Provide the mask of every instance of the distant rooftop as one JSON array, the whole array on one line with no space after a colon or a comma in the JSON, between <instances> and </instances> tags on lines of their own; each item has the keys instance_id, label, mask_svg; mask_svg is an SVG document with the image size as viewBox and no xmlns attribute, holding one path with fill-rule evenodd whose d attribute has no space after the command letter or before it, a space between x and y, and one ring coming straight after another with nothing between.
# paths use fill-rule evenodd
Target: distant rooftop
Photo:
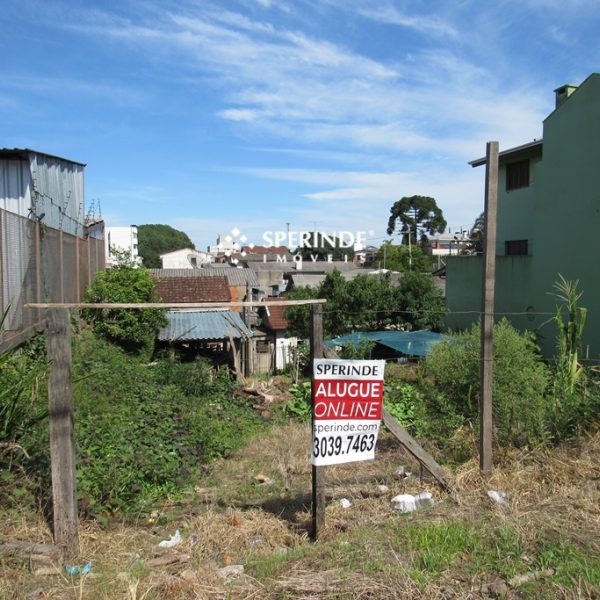
<instances>
[{"instance_id":1,"label":"distant rooftop","mask_svg":"<svg viewBox=\"0 0 600 600\"><path fill-rule=\"evenodd\" d=\"M543 139L535 139L531 142L503 151L499 153L499 160L501 161L506 158L516 158L519 154L523 154L527 153L531 150L541 150L543 145ZM472 167L478 167L486 164L486 157L482 157L469 162Z\"/></svg>"}]
</instances>

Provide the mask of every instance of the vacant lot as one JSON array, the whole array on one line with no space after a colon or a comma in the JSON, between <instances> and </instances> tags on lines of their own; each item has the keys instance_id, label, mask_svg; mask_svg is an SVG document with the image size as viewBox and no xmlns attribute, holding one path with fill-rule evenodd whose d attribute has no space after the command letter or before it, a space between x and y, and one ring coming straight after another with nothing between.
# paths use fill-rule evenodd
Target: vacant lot
<instances>
[{"instance_id":1,"label":"vacant lot","mask_svg":"<svg viewBox=\"0 0 600 600\"><path fill-rule=\"evenodd\" d=\"M489 481L481 477L474 459L455 471L457 493L449 495L409 460L391 436L383 434L375 461L326 468L328 498L326 529L318 544L307 538L310 516L309 428L302 424L278 426L230 458L217 462L189 495L170 499L152 512L101 526L94 521L82 524L80 565L92 560L91 572L83 577L64 575L33 575L27 567L5 561L0 566L0 597L5 598L113 598L117 599L252 598L600 598L600 433L580 439L579 443L544 452L509 452L495 457L498 466ZM43 519L14 512L2 515L1 537L50 543L51 533ZM407 515L396 514L390 501L395 494L431 491L437 504ZM182 541L172 549L159 549L158 543L180 529ZM182 562L152 567L151 559L176 553ZM487 497L487 490L505 491L509 504L499 506ZM401 465L412 475L400 478L395 473ZM474 450L470 433L464 433L465 441ZM342 497L351 501L349 509L341 506ZM229 566L230 575L219 569Z\"/></svg>"}]
</instances>

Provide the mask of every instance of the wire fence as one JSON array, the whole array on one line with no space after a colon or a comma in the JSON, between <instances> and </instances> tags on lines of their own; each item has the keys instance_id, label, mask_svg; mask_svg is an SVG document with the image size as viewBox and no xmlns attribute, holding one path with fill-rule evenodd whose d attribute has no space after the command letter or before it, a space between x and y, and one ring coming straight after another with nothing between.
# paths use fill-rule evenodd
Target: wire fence
<instances>
[{"instance_id":1,"label":"wire fence","mask_svg":"<svg viewBox=\"0 0 600 600\"><path fill-rule=\"evenodd\" d=\"M91 283L96 272L105 268L104 239L92 237L84 238L45 226L37 221L0 209L0 310L2 315L8 309L4 325L4 332L0 334L0 346L18 343L32 334L40 324L41 312L23 308L27 303L54 302L80 302L86 289Z\"/></svg>"}]
</instances>

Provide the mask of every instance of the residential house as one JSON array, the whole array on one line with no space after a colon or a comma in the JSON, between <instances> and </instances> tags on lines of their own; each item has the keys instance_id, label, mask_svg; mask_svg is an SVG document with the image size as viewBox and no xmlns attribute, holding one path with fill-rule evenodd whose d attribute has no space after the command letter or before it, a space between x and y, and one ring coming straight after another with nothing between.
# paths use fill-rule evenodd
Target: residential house
<instances>
[{"instance_id":1,"label":"residential house","mask_svg":"<svg viewBox=\"0 0 600 600\"><path fill-rule=\"evenodd\" d=\"M549 356L554 352L556 329L550 322L558 300L552 295L553 286L560 274L570 280L578 280L583 295L581 305L590 308L582 343L596 359L600 351L600 283L598 263L591 241L597 238L600 227L600 73L591 74L581 85L563 85L555 90L555 108L543 122L543 138L500 152L499 167L496 260L496 286L495 305L496 319L505 313L518 328L537 331L543 352ZM452 328L464 328L476 320L480 307L482 256L448 257L447 264L447 301L450 312L447 324ZM484 158L471 162L473 167L484 166Z\"/></svg>"},{"instance_id":2,"label":"residential house","mask_svg":"<svg viewBox=\"0 0 600 600\"><path fill-rule=\"evenodd\" d=\"M158 335L159 342L171 345L176 344L186 349L194 355L198 353L209 356L219 362L229 362L241 374L242 363L241 356L243 347L251 342L252 333L242 320L238 309L229 310L225 307L210 309L184 308L168 310L167 315L169 321L168 325L161 329ZM156 287L156 292L164 303L199 303L203 302L226 303L231 301L230 290L226 276L184 277L160 277Z\"/></svg>"},{"instance_id":3,"label":"residential house","mask_svg":"<svg viewBox=\"0 0 600 600\"><path fill-rule=\"evenodd\" d=\"M261 307L260 312L262 320L262 324L269 334L263 341L262 345L257 344L257 354L261 351L270 353L272 357L272 363L271 368L278 370L284 369L289 364L293 362L293 354L298 343L297 337L286 337L288 327L288 323L284 315L286 306L270 305ZM264 301L275 302L280 301L285 299L278 297L267 297Z\"/></svg>"},{"instance_id":4,"label":"residential house","mask_svg":"<svg viewBox=\"0 0 600 600\"><path fill-rule=\"evenodd\" d=\"M197 269L206 264L213 262L214 258L210 253L204 252L189 248L184 248L160 255L161 263L163 269Z\"/></svg>"},{"instance_id":5,"label":"residential house","mask_svg":"<svg viewBox=\"0 0 600 600\"><path fill-rule=\"evenodd\" d=\"M231 267L217 263L205 264L201 269L150 269L151 274L158 279L162 279L172 277L226 277L228 284L230 293L231 301L239 301L247 299L249 292L255 300L258 300L259 294L259 282L255 272L250 269Z\"/></svg>"}]
</instances>

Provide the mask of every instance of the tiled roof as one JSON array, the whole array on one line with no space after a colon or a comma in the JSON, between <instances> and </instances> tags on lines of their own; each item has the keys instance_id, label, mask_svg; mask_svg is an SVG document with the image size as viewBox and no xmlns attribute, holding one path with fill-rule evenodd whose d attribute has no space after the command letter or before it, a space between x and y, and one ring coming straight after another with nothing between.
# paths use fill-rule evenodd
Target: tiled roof
<instances>
[{"instance_id":1,"label":"tiled roof","mask_svg":"<svg viewBox=\"0 0 600 600\"><path fill-rule=\"evenodd\" d=\"M251 333L243 322L239 314L224 310L184 311L166 311L170 323L159 331L158 339L162 341L222 340L229 338L229 331L235 339L251 337Z\"/></svg>"},{"instance_id":2,"label":"tiled roof","mask_svg":"<svg viewBox=\"0 0 600 600\"><path fill-rule=\"evenodd\" d=\"M269 305L271 306L265 307L268 317L267 317L270 328L274 330L287 330L288 326L288 321L284 317L284 313L287 307L285 306ZM264 299L270 302L285 300L285 298L269 297Z\"/></svg>"},{"instance_id":3,"label":"tiled roof","mask_svg":"<svg viewBox=\"0 0 600 600\"><path fill-rule=\"evenodd\" d=\"M170 277L203 277L226 276L230 286L244 286L248 284L253 287L258 287L259 283L255 271L243 268L235 268L223 266L218 267L208 266L197 269L150 269L151 274L159 279Z\"/></svg>"},{"instance_id":4,"label":"tiled roof","mask_svg":"<svg viewBox=\"0 0 600 600\"><path fill-rule=\"evenodd\" d=\"M186 302L231 302L231 295L228 282L226 276L208 276L206 277L164 277L159 279L156 288L156 292L163 302L171 303Z\"/></svg>"}]
</instances>

